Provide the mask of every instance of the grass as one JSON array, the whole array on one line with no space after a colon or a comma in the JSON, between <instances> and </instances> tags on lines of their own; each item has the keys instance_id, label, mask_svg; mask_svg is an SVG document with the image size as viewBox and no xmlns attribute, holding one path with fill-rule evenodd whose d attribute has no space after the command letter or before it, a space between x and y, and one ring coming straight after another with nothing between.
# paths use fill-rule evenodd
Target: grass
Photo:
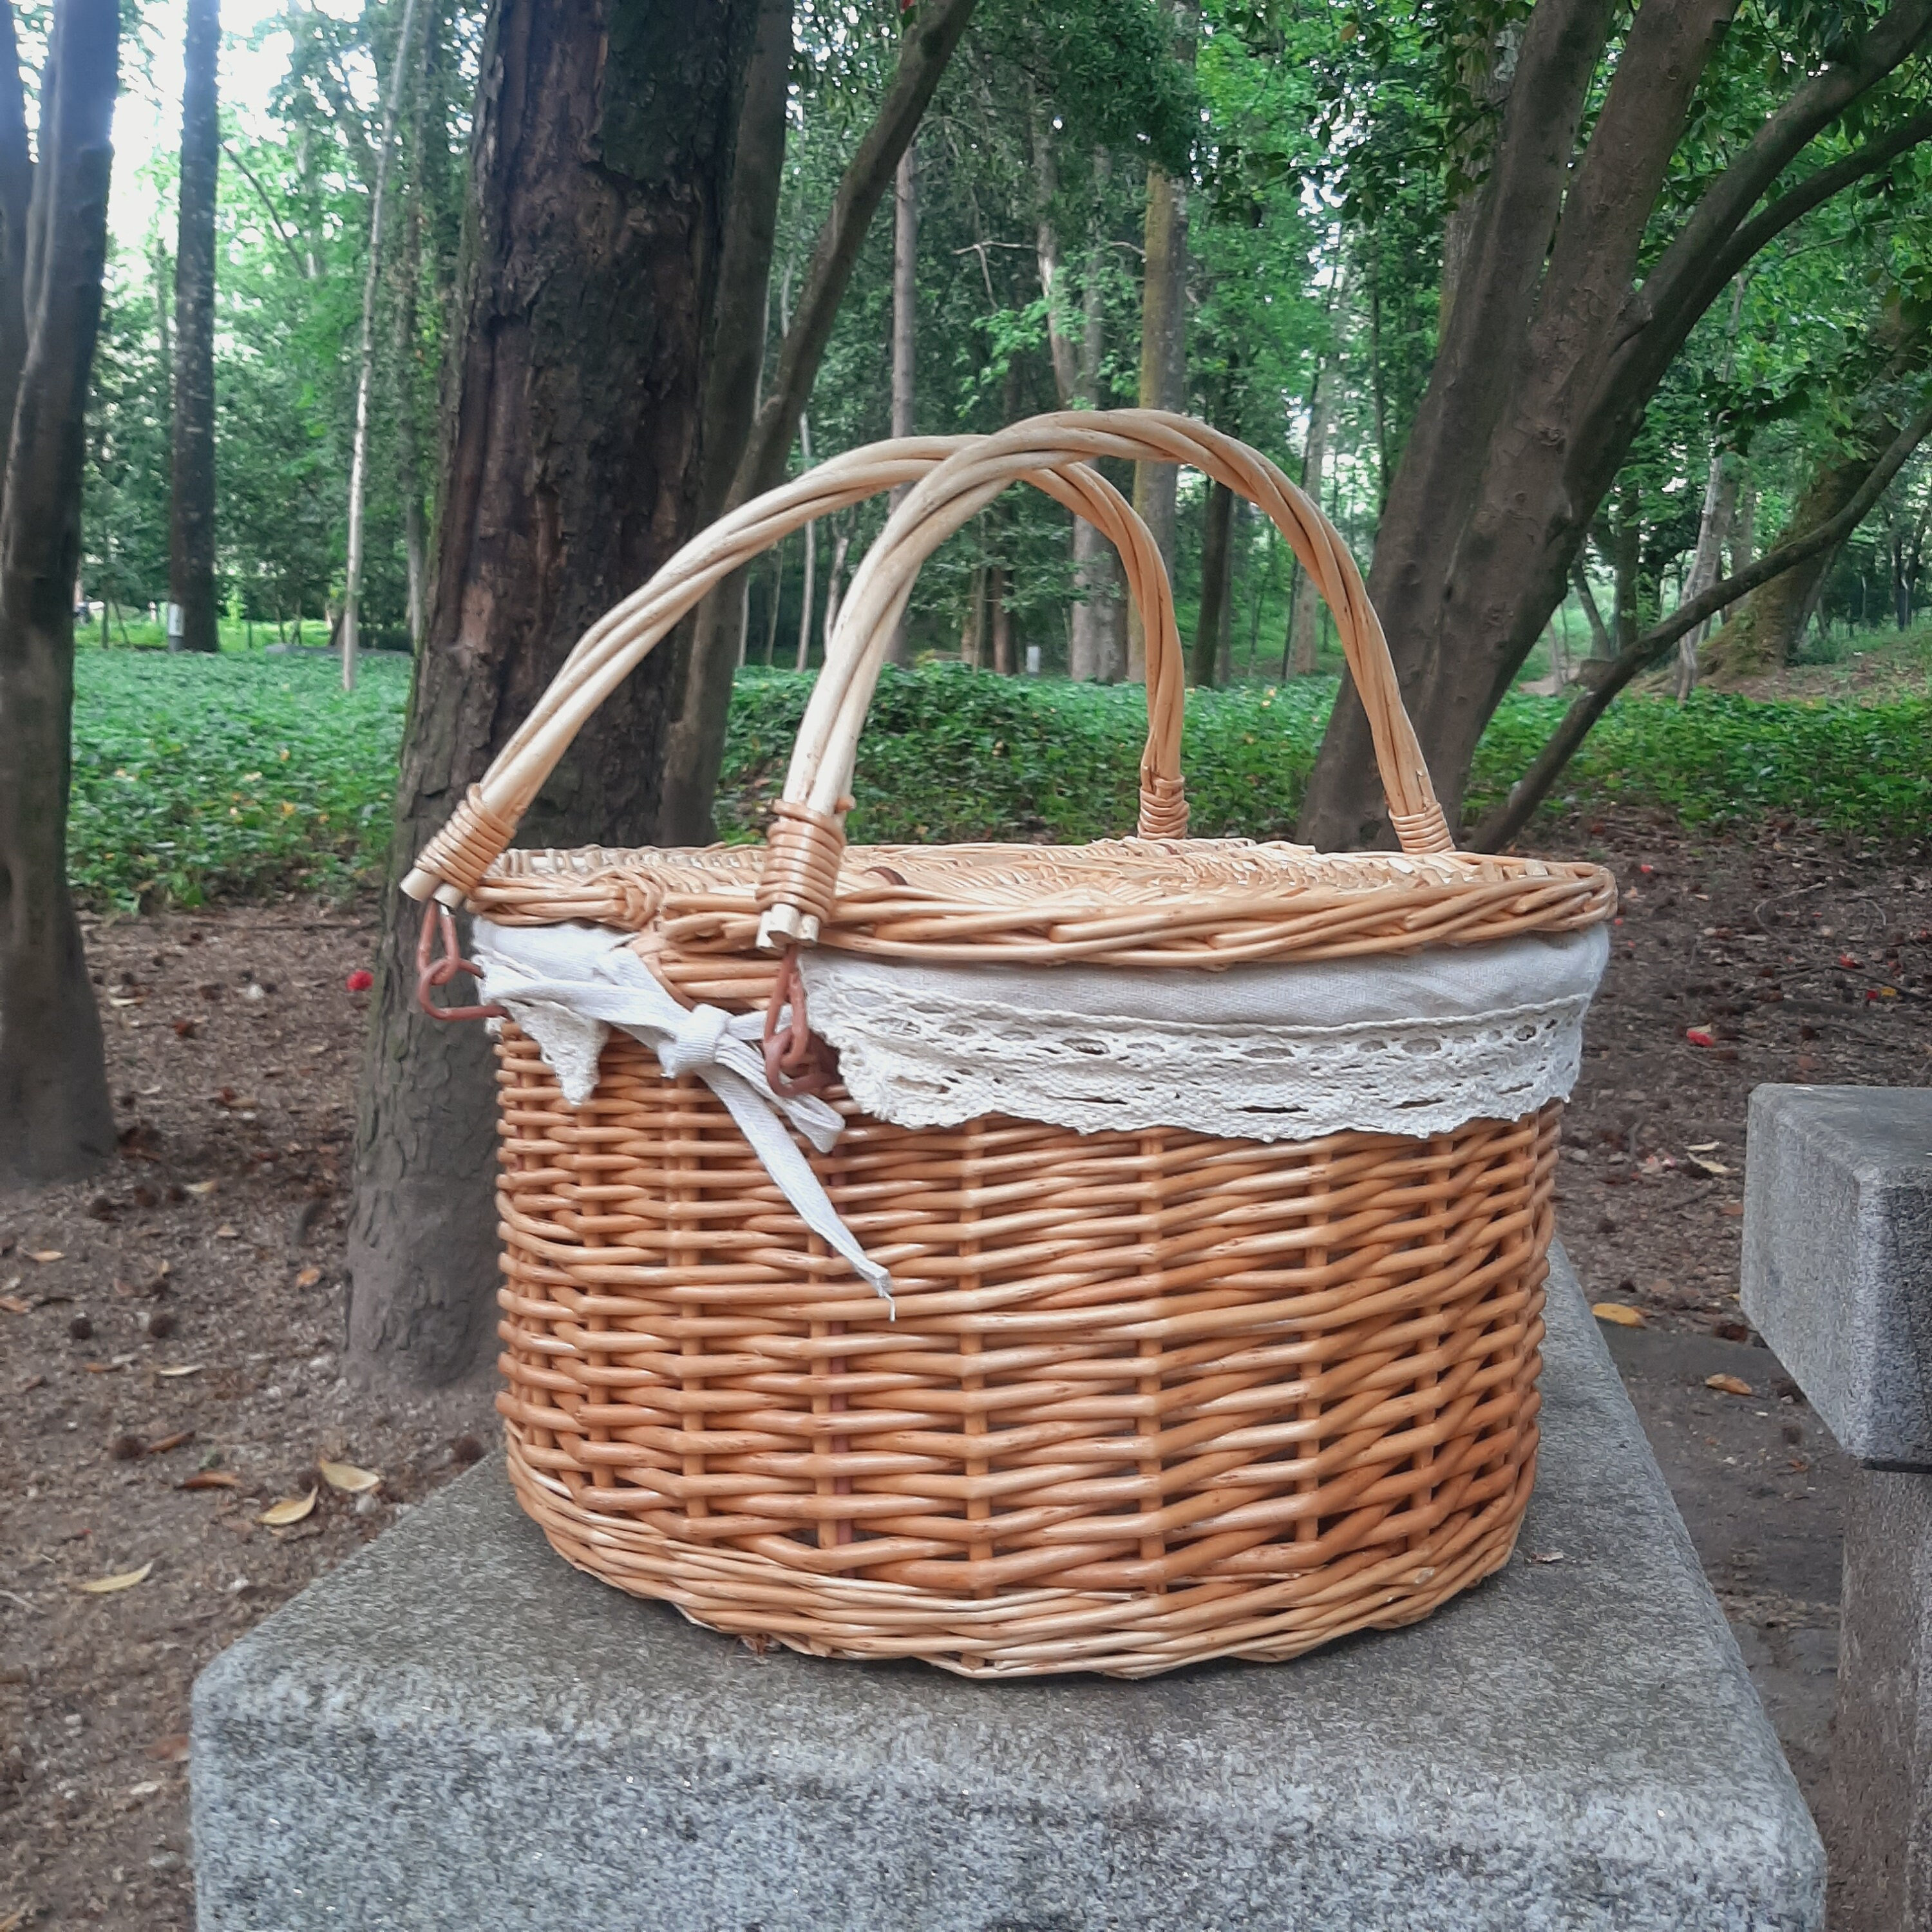
<instances>
[{"instance_id":1,"label":"grass","mask_svg":"<svg viewBox=\"0 0 1932 1932\"><path fill-rule=\"evenodd\" d=\"M338 893L380 874L408 683L407 662L386 653L366 656L357 692L344 698L330 661L226 652L214 659L86 649L77 660L70 862L77 890L93 906L128 910L298 890ZM1120 834L1132 827L1145 717L1139 691L980 675L946 664L884 674L862 746L850 830L856 842L944 842L993 838L1074 842ZM1712 825L1790 816L1858 835L1922 838L1932 826L1932 706L1922 697L1882 703L1759 701L1702 692L1682 709L1664 697L1628 695L1615 706L1564 776L1555 804L1605 811L1621 804L1665 808L1688 824ZM1266 837L1289 835L1336 686L1328 678L1191 694L1184 749L1197 832ZM735 689L718 817L721 836L754 838L779 788L812 680L794 674L752 670ZM1500 710L1480 748L1468 805L1473 816L1498 800L1562 714L1563 700L1516 694Z\"/></svg>"}]
</instances>

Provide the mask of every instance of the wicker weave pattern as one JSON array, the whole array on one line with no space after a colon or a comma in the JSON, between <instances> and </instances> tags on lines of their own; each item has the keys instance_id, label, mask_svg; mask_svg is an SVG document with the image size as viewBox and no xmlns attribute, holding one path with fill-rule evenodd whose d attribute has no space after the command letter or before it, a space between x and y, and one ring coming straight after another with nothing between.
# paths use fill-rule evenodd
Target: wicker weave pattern
<instances>
[{"instance_id":1,"label":"wicker weave pattern","mask_svg":"<svg viewBox=\"0 0 1932 1932\"><path fill-rule=\"evenodd\" d=\"M836 1261L819 1254L707 1088L662 1078L648 1052L620 1035L606 1048L597 1094L573 1112L527 1038L506 1025L500 1042L504 1412L519 1494L562 1555L634 1593L668 1599L705 1624L834 1655L916 1657L986 1677L1090 1670L1137 1676L1208 1657L1287 1658L1351 1630L1410 1622L1508 1560L1534 1472L1538 1348L1559 1108L1426 1140L1359 1134L1272 1147L1167 1130L1108 1136L990 1118L956 1130L905 1130L854 1114L838 1149L812 1160L842 1214L896 1279L896 1320Z\"/></svg>"}]
</instances>

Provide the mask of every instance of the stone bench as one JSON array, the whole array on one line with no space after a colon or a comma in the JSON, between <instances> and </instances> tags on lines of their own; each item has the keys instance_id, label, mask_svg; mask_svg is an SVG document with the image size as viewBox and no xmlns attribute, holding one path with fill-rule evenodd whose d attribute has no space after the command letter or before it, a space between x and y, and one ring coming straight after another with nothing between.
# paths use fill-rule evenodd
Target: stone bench
<instances>
[{"instance_id":1,"label":"stone bench","mask_svg":"<svg viewBox=\"0 0 1932 1932\"><path fill-rule=\"evenodd\" d=\"M1838 1700L1832 1762L1844 1839L1834 1924L1842 1932L1919 1932L1932 1925L1932 1090L1771 1086L1754 1091L1748 1124L1742 1306L1845 1450L1864 1466L1853 1481L1846 1509Z\"/></svg>"},{"instance_id":2,"label":"stone bench","mask_svg":"<svg viewBox=\"0 0 1932 1932\"><path fill-rule=\"evenodd\" d=\"M1557 1256L1551 1282L1542 1472L1517 1556L1502 1574L1412 1630L1353 1640L1286 1666L1209 1665L1138 1684L1084 1678L977 1684L920 1666L854 1665L748 1649L569 1570L515 1508L497 1462L482 1464L226 1652L198 1680L192 1721L194 1830L201 1932L476 1932L555 1925L574 1931L1098 1932L1814 1932L1823 1924L1823 1851L1568 1264Z\"/></svg>"}]
</instances>

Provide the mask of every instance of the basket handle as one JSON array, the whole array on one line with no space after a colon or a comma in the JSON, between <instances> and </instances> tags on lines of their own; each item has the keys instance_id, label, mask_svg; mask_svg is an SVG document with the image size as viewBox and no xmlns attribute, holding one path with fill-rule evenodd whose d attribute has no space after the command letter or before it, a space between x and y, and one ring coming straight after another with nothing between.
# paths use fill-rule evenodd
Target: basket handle
<instances>
[{"instance_id":1,"label":"basket handle","mask_svg":"<svg viewBox=\"0 0 1932 1932\"><path fill-rule=\"evenodd\" d=\"M1404 851L1424 853L1451 850L1454 844L1403 701L1385 638L1352 556L1328 518L1264 456L1204 424L1168 412L1138 410L1063 412L1037 417L968 444L930 474L900 506L855 574L802 722L771 833L758 897L761 946L813 942L831 906L843 841L843 807L861 732L890 636L924 558L1017 477L1046 467L1106 458L1187 463L1258 505L1282 532L1334 614L1350 673L1366 711L1391 821Z\"/></svg>"},{"instance_id":2,"label":"basket handle","mask_svg":"<svg viewBox=\"0 0 1932 1932\"><path fill-rule=\"evenodd\" d=\"M510 843L521 819L565 751L604 699L702 597L725 578L804 524L878 494L917 482L983 439L957 436L886 441L841 454L729 514L693 538L639 589L606 613L580 639L536 706L442 827L424 846L401 885L409 897L458 905ZM1166 571L1149 531L1122 495L1097 472L1075 460L1022 470L1016 474L1098 528L1120 551L1129 592L1142 611L1148 644L1148 736L1142 763L1141 832L1146 836L1183 836L1187 820L1179 763L1185 673Z\"/></svg>"}]
</instances>

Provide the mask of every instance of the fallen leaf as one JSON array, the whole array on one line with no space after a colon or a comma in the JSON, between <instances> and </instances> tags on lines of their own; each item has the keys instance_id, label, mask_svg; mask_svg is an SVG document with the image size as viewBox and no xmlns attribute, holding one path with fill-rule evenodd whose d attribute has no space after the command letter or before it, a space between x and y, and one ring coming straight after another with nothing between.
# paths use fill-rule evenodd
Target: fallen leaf
<instances>
[{"instance_id":1,"label":"fallen leaf","mask_svg":"<svg viewBox=\"0 0 1932 1932\"><path fill-rule=\"evenodd\" d=\"M1787 1468L1796 1472L1805 1472L1810 1468L1808 1461L1802 1458L1789 1459Z\"/></svg>"},{"instance_id":2,"label":"fallen leaf","mask_svg":"<svg viewBox=\"0 0 1932 1932\"><path fill-rule=\"evenodd\" d=\"M109 1004L113 1008L124 1008L133 1006L143 1003L146 996L141 994L126 998L109 995Z\"/></svg>"},{"instance_id":3,"label":"fallen leaf","mask_svg":"<svg viewBox=\"0 0 1932 1932\"><path fill-rule=\"evenodd\" d=\"M218 1184L217 1180L211 1179L185 1184L185 1191L191 1194L206 1196L214 1192Z\"/></svg>"},{"instance_id":4,"label":"fallen leaf","mask_svg":"<svg viewBox=\"0 0 1932 1932\"><path fill-rule=\"evenodd\" d=\"M138 1798L151 1796L163 1789L161 1780L148 1780L142 1781L128 1788L126 1795L130 1798Z\"/></svg>"},{"instance_id":5,"label":"fallen leaf","mask_svg":"<svg viewBox=\"0 0 1932 1932\"><path fill-rule=\"evenodd\" d=\"M238 1238L239 1232L233 1225L224 1223L214 1231L215 1238L228 1239Z\"/></svg>"},{"instance_id":6,"label":"fallen leaf","mask_svg":"<svg viewBox=\"0 0 1932 1932\"><path fill-rule=\"evenodd\" d=\"M0 1921L0 1932L17 1932L24 1923L28 1908L24 1905L16 1909Z\"/></svg>"},{"instance_id":7,"label":"fallen leaf","mask_svg":"<svg viewBox=\"0 0 1932 1932\"><path fill-rule=\"evenodd\" d=\"M239 1478L230 1472L217 1469L198 1471L176 1486L182 1490L236 1490L241 1486Z\"/></svg>"},{"instance_id":8,"label":"fallen leaf","mask_svg":"<svg viewBox=\"0 0 1932 1932\"><path fill-rule=\"evenodd\" d=\"M64 1251L49 1250L30 1252L28 1258L38 1263L46 1264L60 1261L64 1258Z\"/></svg>"},{"instance_id":9,"label":"fallen leaf","mask_svg":"<svg viewBox=\"0 0 1932 1932\"><path fill-rule=\"evenodd\" d=\"M314 1510L320 1490L314 1486L304 1496L284 1499L271 1506L256 1520L261 1525L271 1527L284 1527L302 1521Z\"/></svg>"},{"instance_id":10,"label":"fallen leaf","mask_svg":"<svg viewBox=\"0 0 1932 1932\"><path fill-rule=\"evenodd\" d=\"M1708 1048L1715 1045L1714 1037L1708 1030L1702 1028L1691 1028L1686 1030L1684 1036L1690 1043L1697 1046Z\"/></svg>"},{"instance_id":11,"label":"fallen leaf","mask_svg":"<svg viewBox=\"0 0 1932 1932\"><path fill-rule=\"evenodd\" d=\"M146 1580L154 1568L152 1559L136 1570L106 1576L80 1583L77 1587L84 1593L101 1595L118 1592L134 1587Z\"/></svg>"},{"instance_id":12,"label":"fallen leaf","mask_svg":"<svg viewBox=\"0 0 1932 1932\"><path fill-rule=\"evenodd\" d=\"M200 1372L201 1365L197 1364L172 1365L159 1367L155 1372L161 1378L173 1378L189 1376Z\"/></svg>"},{"instance_id":13,"label":"fallen leaf","mask_svg":"<svg viewBox=\"0 0 1932 1932\"><path fill-rule=\"evenodd\" d=\"M311 1265L303 1268L296 1276L296 1286L300 1288L308 1288L316 1285L320 1280L321 1271L319 1268Z\"/></svg>"},{"instance_id":14,"label":"fallen leaf","mask_svg":"<svg viewBox=\"0 0 1932 1932\"><path fill-rule=\"evenodd\" d=\"M1706 1378L1704 1386L1716 1391L1744 1397L1751 1396L1755 1394L1751 1386L1738 1377L1725 1373L1717 1373Z\"/></svg>"},{"instance_id":15,"label":"fallen leaf","mask_svg":"<svg viewBox=\"0 0 1932 1932\"><path fill-rule=\"evenodd\" d=\"M382 1479L379 1473L349 1464L324 1460L318 1463L319 1471L325 1481L333 1489L348 1494L361 1494L379 1486Z\"/></svg>"},{"instance_id":16,"label":"fallen leaf","mask_svg":"<svg viewBox=\"0 0 1932 1932\"><path fill-rule=\"evenodd\" d=\"M1742 1217L1745 1211L1744 1204L1739 1202L1727 1202L1720 1204L1719 1213L1726 1217L1734 1218Z\"/></svg>"},{"instance_id":17,"label":"fallen leaf","mask_svg":"<svg viewBox=\"0 0 1932 1932\"><path fill-rule=\"evenodd\" d=\"M1706 1154L1715 1151L1719 1148L1721 1144L1715 1140L1702 1143L1693 1144L1688 1147L1687 1151L1694 1154Z\"/></svg>"},{"instance_id":18,"label":"fallen leaf","mask_svg":"<svg viewBox=\"0 0 1932 1932\"><path fill-rule=\"evenodd\" d=\"M147 1453L152 1454L164 1454L186 1445L194 1440L195 1430L190 1429L175 1432L148 1445Z\"/></svg>"},{"instance_id":19,"label":"fallen leaf","mask_svg":"<svg viewBox=\"0 0 1932 1932\"><path fill-rule=\"evenodd\" d=\"M1857 958L1848 952L1840 953L1838 958L1838 964L1840 968L1849 970L1857 970L1861 963Z\"/></svg>"},{"instance_id":20,"label":"fallen leaf","mask_svg":"<svg viewBox=\"0 0 1932 1932\"><path fill-rule=\"evenodd\" d=\"M1693 1165L1707 1174L1715 1176L1728 1175L1733 1171L1724 1163L1693 1154L1690 1156Z\"/></svg>"},{"instance_id":21,"label":"fallen leaf","mask_svg":"<svg viewBox=\"0 0 1932 1932\"><path fill-rule=\"evenodd\" d=\"M1620 1326L1634 1328L1643 1325L1644 1318L1642 1312L1636 1307L1626 1304L1607 1301L1593 1304L1592 1312L1597 1318Z\"/></svg>"},{"instance_id":22,"label":"fallen leaf","mask_svg":"<svg viewBox=\"0 0 1932 1932\"><path fill-rule=\"evenodd\" d=\"M1530 1552L1526 1559L1531 1564L1546 1565L1560 1563L1566 1560L1565 1553L1558 1550L1545 1552Z\"/></svg>"},{"instance_id":23,"label":"fallen leaf","mask_svg":"<svg viewBox=\"0 0 1932 1932\"><path fill-rule=\"evenodd\" d=\"M186 1762L189 1757L190 1739L188 1732L168 1734L158 1738L148 1748L145 1754L151 1760L164 1762L176 1763Z\"/></svg>"},{"instance_id":24,"label":"fallen leaf","mask_svg":"<svg viewBox=\"0 0 1932 1932\"><path fill-rule=\"evenodd\" d=\"M0 1308L8 1312L17 1315L25 1315L31 1311L31 1304L20 1298L10 1294L0 1295Z\"/></svg>"}]
</instances>

